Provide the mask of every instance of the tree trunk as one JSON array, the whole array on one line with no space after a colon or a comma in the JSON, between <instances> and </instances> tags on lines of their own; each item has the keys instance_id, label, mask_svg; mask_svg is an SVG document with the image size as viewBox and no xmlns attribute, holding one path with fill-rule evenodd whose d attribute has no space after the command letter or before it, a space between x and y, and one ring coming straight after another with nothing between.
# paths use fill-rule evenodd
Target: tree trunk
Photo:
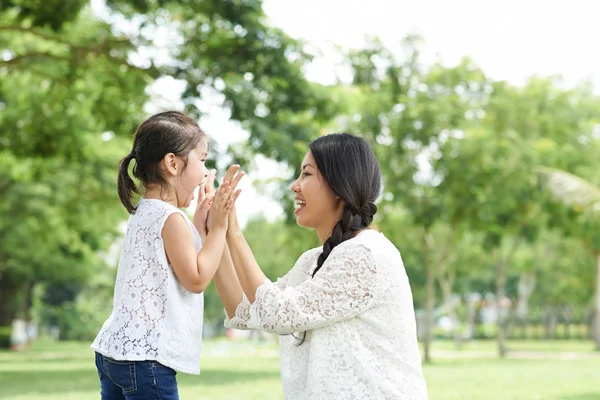
<instances>
[{"instance_id":1,"label":"tree trunk","mask_svg":"<svg viewBox=\"0 0 600 400\"><path fill-rule=\"evenodd\" d=\"M518 288L518 294L516 312L517 319L521 322L527 320L528 316L528 301L534 290L536 285L536 277L535 272L521 273L519 277Z\"/></svg>"},{"instance_id":2,"label":"tree trunk","mask_svg":"<svg viewBox=\"0 0 600 400\"><path fill-rule=\"evenodd\" d=\"M546 306L546 324L545 331L546 329L545 337L550 340L554 340L556 336L556 330L557 320L556 311L554 306Z\"/></svg>"},{"instance_id":3,"label":"tree trunk","mask_svg":"<svg viewBox=\"0 0 600 400\"><path fill-rule=\"evenodd\" d=\"M452 283L447 280L437 279L442 289L445 304L452 322L453 328L453 337L456 349L460 349L462 344L462 340L460 326L459 321L454 304L452 300Z\"/></svg>"},{"instance_id":4,"label":"tree trunk","mask_svg":"<svg viewBox=\"0 0 600 400\"><path fill-rule=\"evenodd\" d=\"M600 252L596 252L596 260L597 264L596 269L596 274L595 297L595 310L593 328L593 335L597 351L600 351Z\"/></svg>"},{"instance_id":5,"label":"tree trunk","mask_svg":"<svg viewBox=\"0 0 600 400\"><path fill-rule=\"evenodd\" d=\"M477 328L476 324L478 311L478 305L482 297L477 293L470 293L465 296L467 311L468 339L475 339L477 336Z\"/></svg>"},{"instance_id":6,"label":"tree trunk","mask_svg":"<svg viewBox=\"0 0 600 400\"><path fill-rule=\"evenodd\" d=\"M5 273L0 275L0 327L5 326L10 326L12 322L15 317L14 302L17 293L17 289L11 281L10 276Z\"/></svg>"},{"instance_id":7,"label":"tree trunk","mask_svg":"<svg viewBox=\"0 0 600 400\"><path fill-rule=\"evenodd\" d=\"M571 339L571 331L572 313L571 308L567 305L563 305L562 309L561 307L562 314L564 321L564 339Z\"/></svg>"},{"instance_id":8,"label":"tree trunk","mask_svg":"<svg viewBox=\"0 0 600 400\"><path fill-rule=\"evenodd\" d=\"M507 352L505 341L504 320L503 316L502 303L505 293L505 264L503 259L497 259L496 266L496 299L497 321L497 341L499 357L504 358Z\"/></svg>"},{"instance_id":9,"label":"tree trunk","mask_svg":"<svg viewBox=\"0 0 600 400\"><path fill-rule=\"evenodd\" d=\"M23 310L26 320L32 320L32 315L33 297L35 284L30 281L25 284L24 291L25 296L24 301Z\"/></svg>"},{"instance_id":10,"label":"tree trunk","mask_svg":"<svg viewBox=\"0 0 600 400\"><path fill-rule=\"evenodd\" d=\"M430 349L433 335L434 315L434 302L435 288L434 284L435 280L434 272L428 256L428 247L425 238L426 232L424 233L423 248L423 257L426 274L426 296L424 342L424 363L431 363Z\"/></svg>"},{"instance_id":11,"label":"tree trunk","mask_svg":"<svg viewBox=\"0 0 600 400\"><path fill-rule=\"evenodd\" d=\"M505 327L502 304L505 294L506 267L512 260L515 253L521 242L522 238L517 236L513 241L505 258L503 255L502 246L496 247L496 257L493 258L496 260L496 298L497 320L497 337L499 357L504 358L507 352L505 336Z\"/></svg>"}]
</instances>

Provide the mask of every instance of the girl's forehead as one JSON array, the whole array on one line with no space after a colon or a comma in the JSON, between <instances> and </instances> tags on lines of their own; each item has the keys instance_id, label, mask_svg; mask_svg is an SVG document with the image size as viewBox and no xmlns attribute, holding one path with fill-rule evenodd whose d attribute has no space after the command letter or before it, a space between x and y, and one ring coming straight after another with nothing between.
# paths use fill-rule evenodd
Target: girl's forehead
<instances>
[{"instance_id":1,"label":"girl's forehead","mask_svg":"<svg viewBox=\"0 0 600 400\"><path fill-rule=\"evenodd\" d=\"M203 154L207 152L209 148L208 141L206 138L204 138L200 140L195 150L198 152Z\"/></svg>"}]
</instances>

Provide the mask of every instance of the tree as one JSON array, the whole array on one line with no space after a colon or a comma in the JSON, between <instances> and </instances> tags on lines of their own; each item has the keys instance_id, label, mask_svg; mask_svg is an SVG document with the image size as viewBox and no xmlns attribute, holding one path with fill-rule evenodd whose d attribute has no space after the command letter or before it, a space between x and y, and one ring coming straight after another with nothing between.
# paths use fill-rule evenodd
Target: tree
<instances>
[{"instance_id":1,"label":"tree","mask_svg":"<svg viewBox=\"0 0 600 400\"><path fill-rule=\"evenodd\" d=\"M182 99L188 112L198 117L203 111L198 100L209 92L231 110L232 118L257 131L271 133L286 129L302 132L302 122L284 120L291 113L321 115L317 96L302 76L302 65L307 59L299 44L265 23L260 1L169 1L119 0L107 1L106 17L101 18L82 0L40 2L36 0L1 0L0 6L0 65L0 186L2 218L0 222L0 326L9 324L16 312L28 307L27 302L16 304L15 299L29 297L22 294L38 283L60 284L66 281L79 283L79 290L90 279L95 267L103 263L100 255L118 235L117 224L127 217L116 196L116 168L119 158L127 152L133 131L145 116L144 108L149 100L147 87L164 76L186 81ZM161 48L157 36L166 32L174 41ZM264 109L278 111L265 116Z\"/></svg>"},{"instance_id":2,"label":"tree","mask_svg":"<svg viewBox=\"0 0 600 400\"><path fill-rule=\"evenodd\" d=\"M552 194L569 206L575 208L575 213L569 213L571 217L563 227L569 234L580 239L588 251L594 255L596 262L594 306L593 334L597 350L600 350L600 237L598 233L600 222L598 211L600 210L600 188L588 181L578 176L565 171L546 167L542 167L538 170L546 179L547 186Z\"/></svg>"},{"instance_id":3,"label":"tree","mask_svg":"<svg viewBox=\"0 0 600 400\"><path fill-rule=\"evenodd\" d=\"M430 362L430 345L432 338L436 279L441 280L444 290L453 290L445 284L453 281L450 253L446 250L452 248L460 236L460 224L451 219L451 209L458 205L440 189L440 180L444 178L444 165L436 162L440 155L440 149L446 141L451 141L460 128L467 123L467 111L481 96L486 79L482 72L467 59L453 67L446 67L438 62L428 67L423 66L420 59L421 37L409 36L404 39L401 47L403 58L399 59L376 40L371 42L367 48L349 53L348 61L354 72L355 101L344 124L351 129L362 133L374 146L382 169L384 184L383 209L386 214L392 213L394 209L406 210L414 226L422 227L418 234L426 278L425 331L425 361ZM433 233L440 229L448 229L450 236L441 238Z\"/></svg>"}]
</instances>

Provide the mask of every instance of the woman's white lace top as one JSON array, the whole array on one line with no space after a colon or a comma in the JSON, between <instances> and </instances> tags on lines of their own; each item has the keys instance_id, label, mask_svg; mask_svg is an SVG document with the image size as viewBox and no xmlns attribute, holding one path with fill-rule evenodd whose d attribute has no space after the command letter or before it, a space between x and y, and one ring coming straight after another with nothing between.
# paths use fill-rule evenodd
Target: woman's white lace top
<instances>
[{"instance_id":1,"label":"woman's white lace top","mask_svg":"<svg viewBox=\"0 0 600 400\"><path fill-rule=\"evenodd\" d=\"M163 201L142 198L135 213L130 217L121 252L114 292L113 310L92 345L92 349L106 356L119 360L155 360L178 371L193 374L200 374L199 364L202 335L204 298L202 293L197 294L187 291L178 280L167 260L162 237L162 229L167 218L174 213L182 213L193 234L196 250L200 251L201 243L199 234L189 219L181 210Z\"/></svg>"},{"instance_id":2,"label":"woman's white lace top","mask_svg":"<svg viewBox=\"0 0 600 400\"><path fill-rule=\"evenodd\" d=\"M243 329L258 329L280 335L280 363L284 395L287 400L423 400L427 399L427 391L421 368L421 361L416 332L416 324L411 290L400 254L393 244L381 233L371 230L367 230L335 247L315 277L311 277L323 248L310 250L303 254L289 272L275 283L267 281L257 289L255 302L250 304L245 297L237 308L235 318L225 320L225 327ZM299 345L301 335L307 330L305 342Z\"/></svg>"}]
</instances>

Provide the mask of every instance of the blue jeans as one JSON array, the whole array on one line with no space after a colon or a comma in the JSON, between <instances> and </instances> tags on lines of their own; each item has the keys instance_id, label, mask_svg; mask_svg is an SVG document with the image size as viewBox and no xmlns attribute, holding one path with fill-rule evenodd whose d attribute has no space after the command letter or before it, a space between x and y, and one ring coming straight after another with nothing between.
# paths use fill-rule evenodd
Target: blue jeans
<instances>
[{"instance_id":1,"label":"blue jeans","mask_svg":"<svg viewBox=\"0 0 600 400\"><path fill-rule=\"evenodd\" d=\"M155 361L118 361L100 354L96 353L96 365L100 380L102 400L179 400L176 376L176 371Z\"/></svg>"}]
</instances>

